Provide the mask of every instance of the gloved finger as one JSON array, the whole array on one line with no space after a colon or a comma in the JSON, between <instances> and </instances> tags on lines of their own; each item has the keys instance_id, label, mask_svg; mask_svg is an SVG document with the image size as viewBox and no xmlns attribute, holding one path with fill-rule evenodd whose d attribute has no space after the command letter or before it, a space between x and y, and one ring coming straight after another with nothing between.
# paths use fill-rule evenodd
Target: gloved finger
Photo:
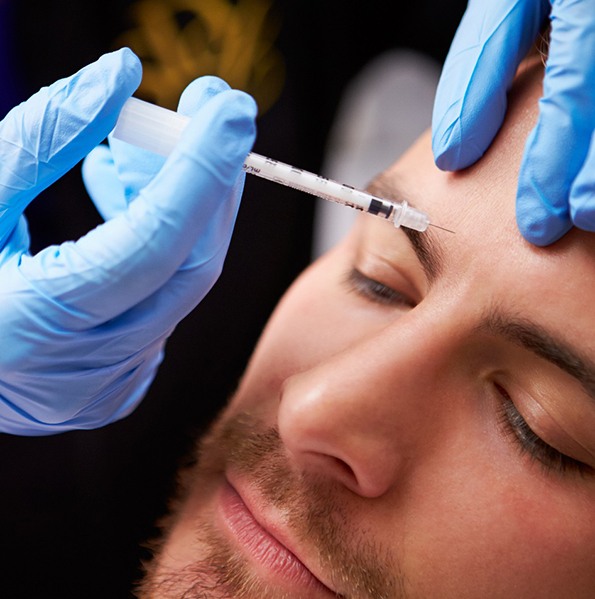
<instances>
[{"instance_id":1,"label":"gloved finger","mask_svg":"<svg viewBox=\"0 0 595 599\"><path fill-rule=\"evenodd\" d=\"M573 224L577 227L588 231L595 232L595 131L591 134L590 147L587 157L572 186L570 193L570 214Z\"/></svg>"},{"instance_id":2,"label":"gloved finger","mask_svg":"<svg viewBox=\"0 0 595 599\"><path fill-rule=\"evenodd\" d=\"M4 244L25 208L32 199L76 164L112 130L122 105L140 83L141 67L138 59L128 48L106 55L69 78L60 80L48 87L43 88L27 101L10 111L0 125L0 247Z\"/></svg>"},{"instance_id":3,"label":"gloved finger","mask_svg":"<svg viewBox=\"0 0 595 599\"><path fill-rule=\"evenodd\" d=\"M141 189L147 185L161 168L165 161L163 157L143 149L137 148L110 135L109 141L119 177L124 187L126 199L129 202L137 196ZM187 116L193 116L210 98L219 93L230 89L229 85L221 79L211 76L205 76L193 81L183 92L179 101L178 112Z\"/></svg>"},{"instance_id":4,"label":"gloved finger","mask_svg":"<svg viewBox=\"0 0 595 599\"><path fill-rule=\"evenodd\" d=\"M109 148L104 145L96 146L85 159L82 166L82 175L87 191L104 220L108 220L127 207L128 203L137 196L141 189L149 183L165 163L165 158L117 139L110 133L109 140ZM229 85L218 77L206 76L193 81L183 92L179 103L178 112L191 117L211 98L216 94L230 89Z\"/></svg>"},{"instance_id":5,"label":"gloved finger","mask_svg":"<svg viewBox=\"0 0 595 599\"><path fill-rule=\"evenodd\" d=\"M86 156L82 164L82 178L88 193L98 211L104 220L109 220L125 210L128 205L124 193L124 188L118 174L111 151L106 145L100 144Z\"/></svg>"},{"instance_id":6,"label":"gloved finger","mask_svg":"<svg viewBox=\"0 0 595 599\"><path fill-rule=\"evenodd\" d=\"M95 326L119 315L152 294L168 280L184 261L193 247L200 247L204 262L208 263L229 241L237 206L226 202L238 179L244 160L254 141L256 108L253 98L241 92L231 90L214 96L191 121L180 142L159 173L124 213L99 226L75 243L62 244L59 248L48 248L31 258L23 257L20 267L21 277L40 292L40 318L57 319L54 325L73 330ZM49 296L60 313L43 310Z\"/></svg>"},{"instance_id":7,"label":"gloved finger","mask_svg":"<svg viewBox=\"0 0 595 599\"><path fill-rule=\"evenodd\" d=\"M517 198L517 219L520 230L527 240L537 245L548 245L563 236L572 226L569 205L571 187L587 157L592 133L595 128L595 59L595 0L554 2L552 8L552 21L549 52L544 80L544 93L539 105L539 113L536 126L528 138L520 170Z\"/></svg>"},{"instance_id":8,"label":"gloved finger","mask_svg":"<svg viewBox=\"0 0 595 599\"><path fill-rule=\"evenodd\" d=\"M438 167L444 170L459 170L472 164L483 155L501 126L507 107L507 94L519 63L526 55L549 11L550 5L548 0L470 0L453 40L443 68L437 89L432 118L432 145L435 161Z\"/></svg>"}]
</instances>

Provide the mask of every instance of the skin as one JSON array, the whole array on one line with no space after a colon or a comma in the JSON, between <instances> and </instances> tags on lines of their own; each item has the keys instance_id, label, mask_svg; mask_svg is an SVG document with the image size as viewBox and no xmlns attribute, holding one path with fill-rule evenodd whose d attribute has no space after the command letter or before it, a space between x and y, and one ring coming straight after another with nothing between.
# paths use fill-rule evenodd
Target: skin
<instances>
[{"instance_id":1,"label":"skin","mask_svg":"<svg viewBox=\"0 0 595 599\"><path fill-rule=\"evenodd\" d=\"M595 295L595 237L575 229L553 246L538 249L524 241L516 227L514 202L518 169L525 139L535 120L542 79L541 67L525 63L517 78L506 122L490 150L479 163L461 173L444 173L434 166L428 133L371 186L374 192L406 198L455 235L434 229L424 235L439 254L429 279L406 233L381 220L363 214L342 243L307 269L283 298L264 332L237 391L204 446L199 467L191 469L142 592L142 597L331 597L329 589L343 597L476 598L480 597L591 598L595 587L595 402L586 389L591 380L578 381L574 374L595 357L595 316L587 300ZM288 545L327 587L295 590L253 560L217 516L222 489L229 481L250 504L256 516L276 523ZM245 563L235 585L194 566L209 550L209 534ZM505 421L516 409L536 435L574 461L549 460L557 452L523 450L517 435ZM579 355L573 373L560 366L565 354L551 355L524 330L529 320ZM194 582L201 576L214 580L211 591L199 591ZM225 427L239 415L249 423L231 433ZM384 287L370 287L370 278Z\"/></svg>"}]
</instances>

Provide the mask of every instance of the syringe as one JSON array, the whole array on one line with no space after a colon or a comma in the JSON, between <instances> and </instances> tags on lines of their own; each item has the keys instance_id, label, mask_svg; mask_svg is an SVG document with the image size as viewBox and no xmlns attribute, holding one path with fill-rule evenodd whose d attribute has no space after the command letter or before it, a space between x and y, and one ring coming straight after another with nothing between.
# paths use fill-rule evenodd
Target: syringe
<instances>
[{"instance_id":1,"label":"syringe","mask_svg":"<svg viewBox=\"0 0 595 599\"><path fill-rule=\"evenodd\" d=\"M424 213L409 206L406 201L400 202L392 201L369 194L363 191L255 153L249 153L243 166L244 171L283 185L297 189L321 198L390 220L394 223L395 227L403 226L420 231L425 231L430 224L428 216ZM124 104L113 133L114 137L136 146L164 156L169 156L191 118L136 98L131 98Z\"/></svg>"}]
</instances>

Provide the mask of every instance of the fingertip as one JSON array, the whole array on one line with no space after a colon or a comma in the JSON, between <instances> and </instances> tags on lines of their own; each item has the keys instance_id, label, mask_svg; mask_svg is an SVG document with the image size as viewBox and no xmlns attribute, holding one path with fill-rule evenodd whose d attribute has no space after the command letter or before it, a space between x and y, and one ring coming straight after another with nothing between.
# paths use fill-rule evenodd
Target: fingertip
<instances>
[{"instance_id":1,"label":"fingertip","mask_svg":"<svg viewBox=\"0 0 595 599\"><path fill-rule=\"evenodd\" d=\"M445 145L439 144L433 149L435 164L440 170L453 172L461 170L470 166L480 159L484 152L478 148L471 148L471 144L458 143L450 145Z\"/></svg>"},{"instance_id":2,"label":"fingertip","mask_svg":"<svg viewBox=\"0 0 595 599\"><path fill-rule=\"evenodd\" d=\"M432 136L432 149L436 166L443 171L457 171L468 167L475 163L484 153L491 140L478 139L477 135L463 131L463 117L459 116L453 120L449 120L447 125L440 124L435 127ZM482 128L482 125L475 125L475 129ZM473 129L473 123L466 128Z\"/></svg>"},{"instance_id":3,"label":"fingertip","mask_svg":"<svg viewBox=\"0 0 595 599\"><path fill-rule=\"evenodd\" d=\"M230 90L229 94L230 96L230 101L235 102L238 108L244 112L244 116L248 119L251 125L253 125L258 113L258 107L254 98L250 95L240 90Z\"/></svg>"},{"instance_id":4,"label":"fingertip","mask_svg":"<svg viewBox=\"0 0 595 599\"><path fill-rule=\"evenodd\" d=\"M89 65L77 73L75 77L88 74L91 83L102 84L108 93L115 93L122 104L140 85L142 78L142 64L139 58L131 49L125 47L114 51L103 54L96 62Z\"/></svg>"},{"instance_id":5,"label":"fingertip","mask_svg":"<svg viewBox=\"0 0 595 599\"><path fill-rule=\"evenodd\" d=\"M453 166L453 159L451 155L451 147L447 144L443 143L441 132L438 132L432 136L432 150L435 164L440 170L447 171L457 170Z\"/></svg>"},{"instance_id":6,"label":"fingertip","mask_svg":"<svg viewBox=\"0 0 595 599\"><path fill-rule=\"evenodd\" d=\"M443 171L455 171L460 169L462 164L460 152L460 145L457 144L453 145L448 145L441 142L435 142L433 137L432 143L432 147L435 163L438 168Z\"/></svg>"},{"instance_id":7,"label":"fingertip","mask_svg":"<svg viewBox=\"0 0 595 599\"><path fill-rule=\"evenodd\" d=\"M531 192L521 187L517 196L516 211L517 225L522 235L528 242L541 247L552 244L566 234L572 226L568 213L556 212L534 186Z\"/></svg>"},{"instance_id":8,"label":"fingertip","mask_svg":"<svg viewBox=\"0 0 595 599\"><path fill-rule=\"evenodd\" d=\"M132 65L135 65L135 68L142 68L142 65L140 59L130 47L124 46L110 53L116 56L121 56L122 60Z\"/></svg>"},{"instance_id":9,"label":"fingertip","mask_svg":"<svg viewBox=\"0 0 595 599\"><path fill-rule=\"evenodd\" d=\"M194 114L212 98L218 94L231 89L229 85L221 78L214 76L203 76L192 81L183 91L178 104L178 112L185 115L190 116Z\"/></svg>"},{"instance_id":10,"label":"fingertip","mask_svg":"<svg viewBox=\"0 0 595 599\"><path fill-rule=\"evenodd\" d=\"M525 218L517 214L517 222L520 233L529 243L539 247L544 247L553 243L562 237L568 230L568 228L558 229L552 229L549 223Z\"/></svg>"},{"instance_id":11,"label":"fingertip","mask_svg":"<svg viewBox=\"0 0 595 599\"><path fill-rule=\"evenodd\" d=\"M120 67L122 71L127 73L131 85L133 85L135 91L141 83L143 70L140 58L128 47L124 47L112 53L119 61Z\"/></svg>"}]
</instances>

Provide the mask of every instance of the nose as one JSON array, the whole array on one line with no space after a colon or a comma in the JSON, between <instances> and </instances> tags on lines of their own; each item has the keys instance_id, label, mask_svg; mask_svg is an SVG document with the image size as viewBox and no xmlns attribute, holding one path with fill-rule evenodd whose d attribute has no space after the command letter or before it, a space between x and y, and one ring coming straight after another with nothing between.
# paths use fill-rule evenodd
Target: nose
<instances>
[{"instance_id":1,"label":"nose","mask_svg":"<svg viewBox=\"0 0 595 599\"><path fill-rule=\"evenodd\" d=\"M423 453L432 450L432 427L438 426L435 418L428 418L428 413L433 411L430 405L440 388L448 346L435 326L425 336L420 328L398 325L359 342L319 363L286 379L282 388L278 416L279 431L286 448L302 470L331 478L363 497L378 497L389 491Z\"/></svg>"}]
</instances>

